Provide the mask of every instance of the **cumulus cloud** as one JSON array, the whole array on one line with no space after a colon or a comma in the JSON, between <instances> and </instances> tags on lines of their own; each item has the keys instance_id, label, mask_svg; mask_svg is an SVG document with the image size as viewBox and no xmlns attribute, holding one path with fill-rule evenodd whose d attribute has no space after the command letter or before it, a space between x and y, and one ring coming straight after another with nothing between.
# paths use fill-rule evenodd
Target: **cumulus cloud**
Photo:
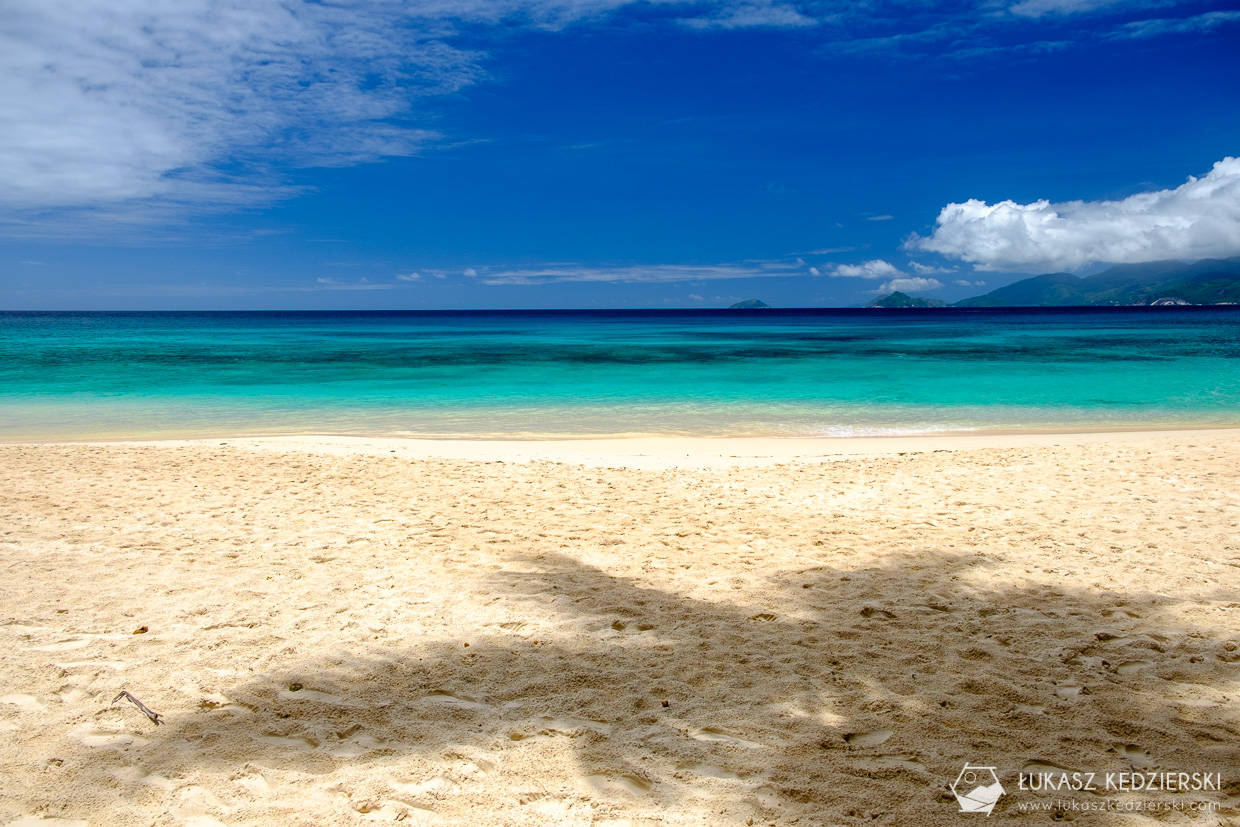
<instances>
[{"instance_id":1,"label":"cumulus cloud","mask_svg":"<svg viewBox=\"0 0 1240 827\"><path fill-rule=\"evenodd\" d=\"M421 281L421 274L414 272L405 274L399 274L395 277L398 281L409 282Z\"/></svg>"},{"instance_id":2,"label":"cumulus cloud","mask_svg":"<svg viewBox=\"0 0 1240 827\"><path fill-rule=\"evenodd\" d=\"M977 280L973 281L962 279L953 280L953 284L964 287L980 287L985 286L986 282L982 280Z\"/></svg>"},{"instance_id":3,"label":"cumulus cloud","mask_svg":"<svg viewBox=\"0 0 1240 827\"><path fill-rule=\"evenodd\" d=\"M882 293L889 293L895 291L907 293L912 292L922 292L940 289L944 286L938 279L917 277L905 277L890 280L882 284L875 292Z\"/></svg>"},{"instance_id":4,"label":"cumulus cloud","mask_svg":"<svg viewBox=\"0 0 1240 827\"><path fill-rule=\"evenodd\" d=\"M1006 271L1075 270L1091 263L1135 263L1171 259L1197 259L1240 255L1240 158L1226 157L1202 178L1191 177L1178 188L1143 193L1115 201L1053 203L1043 200L1024 205L1008 200L991 205L976 199L946 205L940 213L929 237L912 236L905 244L907 249L933 252L973 263L977 269Z\"/></svg>"},{"instance_id":5,"label":"cumulus cloud","mask_svg":"<svg viewBox=\"0 0 1240 827\"><path fill-rule=\"evenodd\" d=\"M859 265L841 264L835 266L828 274L837 277L853 277L879 279L906 275L896 267L885 260L878 259L865 262Z\"/></svg>"}]
</instances>

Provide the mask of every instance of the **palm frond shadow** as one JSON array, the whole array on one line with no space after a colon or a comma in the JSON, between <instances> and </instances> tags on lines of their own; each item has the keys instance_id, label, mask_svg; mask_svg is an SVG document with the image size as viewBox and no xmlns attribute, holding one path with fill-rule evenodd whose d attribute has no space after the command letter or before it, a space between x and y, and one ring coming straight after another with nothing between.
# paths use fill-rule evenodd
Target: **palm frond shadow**
<instances>
[{"instance_id":1,"label":"palm frond shadow","mask_svg":"<svg viewBox=\"0 0 1240 827\"><path fill-rule=\"evenodd\" d=\"M1240 655L1208 628L1185 625L1168 596L986 581L985 558L922 548L865 571L816 566L780 577L778 605L750 605L741 591L732 602L693 598L612 574L561 554L513 554L510 570L481 575L491 590L526 606L529 615L554 619L538 634L515 622L469 642L435 640L406 648L360 648L263 676L227 691L230 703L172 716L134 756L147 770L169 776L246 766L322 774L349 763L365 765L372 785L355 796L434 805L427 779L449 764L500 779L496 810L521 807L549 795L589 799L620 812L655 817L670 809L713 814L717 821L805 819L810 823L954 823L959 816L946 788L965 761L994 763L1011 776L1030 763L1104 771L1149 765L1177 770L1240 767L1240 716L1224 702L1240 680ZM536 768L562 761L573 766L573 788L548 790ZM1224 793L1233 809L1240 798L1238 779Z\"/></svg>"}]
</instances>

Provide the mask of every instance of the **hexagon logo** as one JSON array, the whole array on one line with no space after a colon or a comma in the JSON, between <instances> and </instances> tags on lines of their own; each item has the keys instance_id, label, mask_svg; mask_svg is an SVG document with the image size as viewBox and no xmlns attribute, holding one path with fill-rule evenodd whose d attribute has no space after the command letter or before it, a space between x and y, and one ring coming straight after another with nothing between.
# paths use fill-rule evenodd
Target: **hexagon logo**
<instances>
[{"instance_id":1,"label":"hexagon logo","mask_svg":"<svg viewBox=\"0 0 1240 827\"><path fill-rule=\"evenodd\" d=\"M955 782L951 785L951 789L959 804L961 812L984 812L988 817L1005 791L996 774L994 766L977 766L966 763Z\"/></svg>"}]
</instances>

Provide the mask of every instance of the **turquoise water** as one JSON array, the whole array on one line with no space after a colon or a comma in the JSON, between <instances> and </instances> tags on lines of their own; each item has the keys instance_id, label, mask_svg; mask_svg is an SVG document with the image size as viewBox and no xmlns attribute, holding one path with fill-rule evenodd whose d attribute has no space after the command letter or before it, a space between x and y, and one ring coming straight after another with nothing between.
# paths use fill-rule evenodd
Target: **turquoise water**
<instances>
[{"instance_id":1,"label":"turquoise water","mask_svg":"<svg viewBox=\"0 0 1240 827\"><path fill-rule=\"evenodd\" d=\"M1052 310L814 311L619 311L328 313L0 313L0 440L303 433L394 435L553 436L631 434L832 436L969 431L1240 425L1240 308L1109 308Z\"/></svg>"}]
</instances>

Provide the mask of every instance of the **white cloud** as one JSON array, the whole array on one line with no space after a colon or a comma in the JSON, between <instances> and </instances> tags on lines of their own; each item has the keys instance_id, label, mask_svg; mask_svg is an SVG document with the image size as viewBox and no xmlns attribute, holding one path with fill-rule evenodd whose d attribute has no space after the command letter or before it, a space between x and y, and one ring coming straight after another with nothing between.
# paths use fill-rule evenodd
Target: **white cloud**
<instances>
[{"instance_id":1,"label":"white cloud","mask_svg":"<svg viewBox=\"0 0 1240 827\"><path fill-rule=\"evenodd\" d=\"M788 28L807 27L817 25L818 21L801 13L789 3L773 2L769 0L742 0L742 2L724 2L715 13L702 17L685 18L682 22L696 28L721 28L726 29L763 27L770 28Z\"/></svg>"},{"instance_id":2,"label":"white cloud","mask_svg":"<svg viewBox=\"0 0 1240 827\"><path fill-rule=\"evenodd\" d=\"M893 220L895 216L888 214L881 215L871 216L865 220L877 222L882 221Z\"/></svg>"},{"instance_id":3,"label":"white cloud","mask_svg":"<svg viewBox=\"0 0 1240 827\"><path fill-rule=\"evenodd\" d=\"M415 271L407 274L398 274L395 278L400 281L409 282L421 281L421 275Z\"/></svg>"},{"instance_id":4,"label":"white cloud","mask_svg":"<svg viewBox=\"0 0 1240 827\"><path fill-rule=\"evenodd\" d=\"M1205 13L1188 18L1174 19L1152 19L1130 22L1119 27L1111 35L1115 38L1147 38L1167 34L1189 34L1209 31L1221 25L1240 21L1240 11L1220 11Z\"/></svg>"},{"instance_id":5,"label":"white cloud","mask_svg":"<svg viewBox=\"0 0 1240 827\"><path fill-rule=\"evenodd\" d=\"M419 110L419 98L458 90L483 78L482 54L448 45L458 22L555 29L632 4L638 0L425 0L410 4L378 0L247 2L222 0L6 0L0 24L0 211L32 215L63 208L107 209L137 223L172 208L261 204L299 192L283 185L282 172L292 166L341 166L416 153L442 138ZM712 27L803 25L810 21L782 2L653 0L691 11Z\"/></svg>"},{"instance_id":6,"label":"white cloud","mask_svg":"<svg viewBox=\"0 0 1240 827\"><path fill-rule=\"evenodd\" d=\"M356 282L343 282L332 278L318 277L316 281L316 287L311 288L297 287L283 288L268 288L282 291L287 290L295 292L311 289L316 290L383 290L395 288L396 284L372 284L364 276Z\"/></svg>"},{"instance_id":7,"label":"white cloud","mask_svg":"<svg viewBox=\"0 0 1240 827\"><path fill-rule=\"evenodd\" d=\"M907 293L914 292L921 292L941 289L944 285L935 278L905 277L890 280L882 284L875 292L880 293L889 293L895 291Z\"/></svg>"},{"instance_id":8,"label":"white cloud","mask_svg":"<svg viewBox=\"0 0 1240 827\"><path fill-rule=\"evenodd\" d=\"M1120 3L1122 0L1022 0L1008 7L1011 13L1018 16L1035 18L1050 14L1059 14L1064 15L1088 12Z\"/></svg>"},{"instance_id":9,"label":"white cloud","mask_svg":"<svg viewBox=\"0 0 1240 827\"><path fill-rule=\"evenodd\" d=\"M958 279L953 281L953 284L964 287L980 287L985 286L986 282L982 280L971 281L963 279Z\"/></svg>"},{"instance_id":10,"label":"white cloud","mask_svg":"<svg viewBox=\"0 0 1240 827\"><path fill-rule=\"evenodd\" d=\"M884 260L879 259L865 262L858 265L838 264L827 274L838 277L853 277L878 279L905 275L898 268Z\"/></svg>"},{"instance_id":11,"label":"white cloud","mask_svg":"<svg viewBox=\"0 0 1240 827\"><path fill-rule=\"evenodd\" d=\"M991 205L976 199L944 206L929 237L912 236L905 244L908 249L934 252L973 263L978 269L1007 271L1074 270L1091 263L1134 263L1171 259L1195 259L1240 255L1240 158L1229 157L1217 162L1206 176L1193 178L1175 189L1147 192L1116 201L1050 203L1044 200L1025 205L1007 200Z\"/></svg>"},{"instance_id":12,"label":"white cloud","mask_svg":"<svg viewBox=\"0 0 1240 827\"><path fill-rule=\"evenodd\" d=\"M192 210L266 204L301 192L289 183L291 167L342 166L417 153L447 140L424 110L426 96L453 92L486 78L486 54L451 45L460 24L509 30L521 26L553 31L627 7L659 7L659 16L702 28L823 27L830 43L865 42L869 32L903 28L898 36L925 35L927 15L908 16L900 5L856 4L846 11L781 0L420 0L406 4L392 0L258 0L5 0L0 21L0 218L16 231L30 232L52 212L68 210L106 216L126 226L141 226ZM1162 31L1198 32L1234 19L1237 13L1226 10L1177 21L1142 21L1122 27L1120 36L1139 37ZM1002 25L992 12L958 12L934 1L928 6L945 19L940 40L953 43L974 27ZM1103 0L1023 0L1010 7L1014 15L1028 17L1091 10Z\"/></svg>"},{"instance_id":13,"label":"white cloud","mask_svg":"<svg viewBox=\"0 0 1240 827\"><path fill-rule=\"evenodd\" d=\"M935 266L924 265L915 261L909 262L910 269L915 273L922 276L941 275L947 274L955 272L957 268L947 268Z\"/></svg>"},{"instance_id":14,"label":"white cloud","mask_svg":"<svg viewBox=\"0 0 1240 827\"><path fill-rule=\"evenodd\" d=\"M690 282L714 280L799 275L799 270L792 263L764 261L718 265L675 265L663 264L649 265L593 266L569 264L555 264L526 268L473 268L465 273L489 285L530 285L567 282L658 283L669 282Z\"/></svg>"},{"instance_id":15,"label":"white cloud","mask_svg":"<svg viewBox=\"0 0 1240 827\"><path fill-rule=\"evenodd\" d=\"M147 0L125 3L96 0L9 0L0 25L0 178L5 184L0 203L11 208L91 207L145 199L174 203L254 203L289 194L269 172L273 160L294 166L350 164L386 156L411 154L436 134L403 121L410 111L409 84L424 93L452 91L480 77L475 54L451 48L422 30L399 25L400 11L392 5L340 5L293 2L244 4L219 0Z\"/></svg>"}]
</instances>

